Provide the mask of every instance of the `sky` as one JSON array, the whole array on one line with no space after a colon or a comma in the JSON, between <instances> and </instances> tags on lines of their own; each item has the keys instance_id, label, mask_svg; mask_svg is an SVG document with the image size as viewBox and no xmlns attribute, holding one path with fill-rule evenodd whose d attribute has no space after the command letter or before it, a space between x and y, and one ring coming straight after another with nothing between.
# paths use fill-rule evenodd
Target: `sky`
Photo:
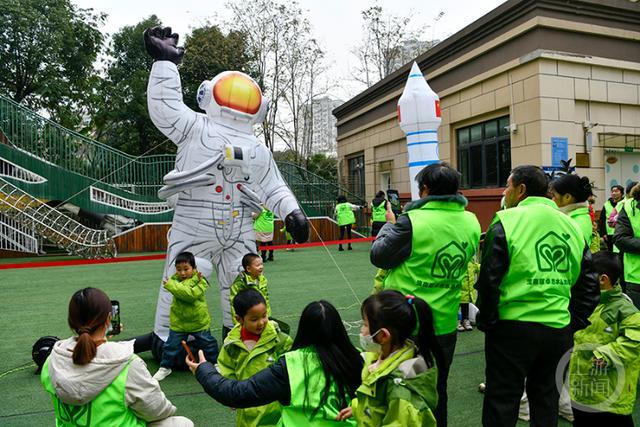
<instances>
[{"instance_id":1,"label":"sky","mask_svg":"<svg viewBox=\"0 0 640 427\"><path fill-rule=\"evenodd\" d=\"M400 16L411 15L415 27L426 27L424 39L444 39L460 30L506 1L504 0L451 0L438 2L430 0L405 0L400 2L396 0L299 0L300 6L304 10L312 25L314 35L326 52L328 70L327 77L330 81L338 81L343 83L333 84L330 95L345 101L358 93L363 87L353 82L350 73L357 61L350 51L360 42L362 33L360 12L376 4L380 5L384 10ZM207 20L216 23L228 18L224 0L197 1L193 0L165 0L145 1L123 0L70 0L80 8L90 8L108 14L107 20L101 30L112 35L125 25L134 25L152 14L156 14L165 25L172 27L173 31L183 36L193 28L201 26ZM439 12L445 13L438 19Z\"/></svg>"}]
</instances>

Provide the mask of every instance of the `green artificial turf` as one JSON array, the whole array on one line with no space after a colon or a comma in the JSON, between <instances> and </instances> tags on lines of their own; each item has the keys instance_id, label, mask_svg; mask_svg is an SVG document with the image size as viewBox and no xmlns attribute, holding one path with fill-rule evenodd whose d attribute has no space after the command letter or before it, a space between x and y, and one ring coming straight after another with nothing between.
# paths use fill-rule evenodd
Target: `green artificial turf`
<instances>
[{"instance_id":1,"label":"green artificial turf","mask_svg":"<svg viewBox=\"0 0 640 427\"><path fill-rule=\"evenodd\" d=\"M50 399L43 390L31 359L31 346L42 335L55 335L63 339L71 335L66 322L68 300L73 293L83 287L92 286L101 288L112 298L120 301L123 327L122 339L152 331L158 289L164 261L142 261L137 262L25 269L0 270L0 331L3 342L0 353L0 426L53 426L53 409ZM370 292L375 269L368 261L369 244L355 244L353 251L338 252L336 247L297 249L293 252L275 251L275 262L265 263L265 274L269 280L273 316L291 324L291 335L295 335L299 315L306 304L317 299L326 299L338 307L355 344L358 339L360 314L358 300L363 300ZM483 334L475 330L460 334L449 381L449 426L480 426L482 396L476 390L484 375ZM233 411L219 404L205 394L189 372L176 372L160 383L165 393L178 409L178 414L191 418L197 426L234 426ZM213 319L211 332L219 340L221 323L218 288L214 278L207 296ZM159 366L149 352L141 355L153 374ZM640 411L636 405L636 420ZM564 427L571 424L560 422Z\"/></svg>"}]
</instances>

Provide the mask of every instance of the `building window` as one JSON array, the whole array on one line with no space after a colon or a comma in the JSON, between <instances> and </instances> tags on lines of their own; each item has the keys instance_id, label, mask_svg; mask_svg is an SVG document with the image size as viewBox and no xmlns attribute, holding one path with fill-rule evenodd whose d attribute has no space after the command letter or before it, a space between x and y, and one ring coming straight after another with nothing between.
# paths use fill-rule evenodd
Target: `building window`
<instances>
[{"instance_id":1,"label":"building window","mask_svg":"<svg viewBox=\"0 0 640 427\"><path fill-rule=\"evenodd\" d=\"M365 195L364 166L364 155L359 155L359 156L348 159L348 188L350 192L362 197L366 196Z\"/></svg>"},{"instance_id":2,"label":"building window","mask_svg":"<svg viewBox=\"0 0 640 427\"><path fill-rule=\"evenodd\" d=\"M390 171L380 172L380 190L386 191L387 190L391 188L391 173Z\"/></svg>"},{"instance_id":3,"label":"building window","mask_svg":"<svg viewBox=\"0 0 640 427\"><path fill-rule=\"evenodd\" d=\"M458 168L462 175L462 188L477 188L506 186L506 181L511 170L511 165L509 123L509 116L499 118L462 128L457 129L458 157Z\"/></svg>"}]
</instances>

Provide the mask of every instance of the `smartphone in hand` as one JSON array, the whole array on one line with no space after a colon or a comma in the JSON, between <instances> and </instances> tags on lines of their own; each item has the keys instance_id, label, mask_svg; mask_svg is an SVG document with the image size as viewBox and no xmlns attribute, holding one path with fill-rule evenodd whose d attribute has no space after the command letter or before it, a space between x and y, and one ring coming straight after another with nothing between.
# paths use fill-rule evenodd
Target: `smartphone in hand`
<instances>
[{"instance_id":1,"label":"smartphone in hand","mask_svg":"<svg viewBox=\"0 0 640 427\"><path fill-rule=\"evenodd\" d=\"M118 335L121 331L120 302L112 299L111 303L112 307L112 314L111 323L107 331L107 335Z\"/></svg>"},{"instance_id":2,"label":"smartphone in hand","mask_svg":"<svg viewBox=\"0 0 640 427\"><path fill-rule=\"evenodd\" d=\"M181 340L182 345L184 348L190 360L194 362L198 362L197 361L190 349L185 340Z\"/></svg>"}]
</instances>

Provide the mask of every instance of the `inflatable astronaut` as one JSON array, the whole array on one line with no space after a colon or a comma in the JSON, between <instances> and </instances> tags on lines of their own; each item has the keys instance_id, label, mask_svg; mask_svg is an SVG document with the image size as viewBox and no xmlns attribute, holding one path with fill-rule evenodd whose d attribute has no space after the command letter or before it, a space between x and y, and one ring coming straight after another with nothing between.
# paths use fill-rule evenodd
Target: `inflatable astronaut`
<instances>
[{"instance_id":1,"label":"inflatable astronaut","mask_svg":"<svg viewBox=\"0 0 640 427\"><path fill-rule=\"evenodd\" d=\"M163 279L169 277L174 270L174 259L180 252L189 251L199 258L211 261L216 271L219 284L224 326L231 328L233 324L230 313L229 290L232 282L240 270L242 255L256 250L251 212L260 210L261 202L280 218L284 218L286 228L298 242L306 241L309 233L308 222L291 191L283 179L269 150L254 137L251 126L264 120L267 104L257 84L247 75L233 71L222 72L210 81L204 81L198 90L197 101L206 114L194 112L183 103L180 77L177 69L185 50L177 47L178 35L172 34L170 28L155 27L144 32L145 47L155 61L150 74L147 92L149 114L156 127L177 145L176 168L164 177L165 186L159 190L159 197L167 200L174 208L174 218L168 237L168 247ZM155 334L164 341L169 332L169 311L173 296L160 285L154 329Z\"/></svg>"}]
</instances>

